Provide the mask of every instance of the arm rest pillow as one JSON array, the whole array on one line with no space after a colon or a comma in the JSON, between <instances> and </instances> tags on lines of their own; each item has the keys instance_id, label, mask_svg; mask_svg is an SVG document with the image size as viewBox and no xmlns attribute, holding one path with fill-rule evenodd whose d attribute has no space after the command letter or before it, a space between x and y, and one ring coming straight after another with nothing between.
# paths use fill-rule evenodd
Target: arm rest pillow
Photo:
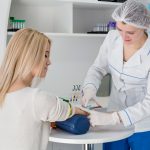
<instances>
[{"instance_id":1,"label":"arm rest pillow","mask_svg":"<svg viewBox=\"0 0 150 150\"><path fill-rule=\"evenodd\" d=\"M70 118L64 121L57 121L56 123L56 127L57 127L66 131L73 134L79 134L77 135L82 134L84 134L89 130L90 124L89 120L86 116L82 115L75 115Z\"/></svg>"}]
</instances>

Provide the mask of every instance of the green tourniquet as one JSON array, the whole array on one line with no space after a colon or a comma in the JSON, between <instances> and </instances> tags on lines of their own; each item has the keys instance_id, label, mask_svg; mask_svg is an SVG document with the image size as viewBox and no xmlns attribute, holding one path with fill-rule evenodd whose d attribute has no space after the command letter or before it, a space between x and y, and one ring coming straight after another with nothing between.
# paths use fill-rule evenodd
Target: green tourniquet
<instances>
[{"instance_id":1,"label":"green tourniquet","mask_svg":"<svg viewBox=\"0 0 150 150\"><path fill-rule=\"evenodd\" d=\"M65 98L59 97L61 99L66 102L69 102L69 100Z\"/></svg>"}]
</instances>

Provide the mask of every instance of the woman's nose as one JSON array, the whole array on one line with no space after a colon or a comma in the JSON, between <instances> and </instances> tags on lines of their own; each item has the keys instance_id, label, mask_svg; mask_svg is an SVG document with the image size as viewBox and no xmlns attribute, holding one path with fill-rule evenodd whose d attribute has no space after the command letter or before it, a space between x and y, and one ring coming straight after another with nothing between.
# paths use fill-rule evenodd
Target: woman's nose
<instances>
[{"instance_id":1,"label":"woman's nose","mask_svg":"<svg viewBox=\"0 0 150 150\"><path fill-rule=\"evenodd\" d=\"M126 33L122 33L122 37L124 41L127 37Z\"/></svg>"},{"instance_id":2,"label":"woman's nose","mask_svg":"<svg viewBox=\"0 0 150 150\"><path fill-rule=\"evenodd\" d=\"M48 58L46 64L49 65L51 64L50 58L49 60Z\"/></svg>"}]
</instances>

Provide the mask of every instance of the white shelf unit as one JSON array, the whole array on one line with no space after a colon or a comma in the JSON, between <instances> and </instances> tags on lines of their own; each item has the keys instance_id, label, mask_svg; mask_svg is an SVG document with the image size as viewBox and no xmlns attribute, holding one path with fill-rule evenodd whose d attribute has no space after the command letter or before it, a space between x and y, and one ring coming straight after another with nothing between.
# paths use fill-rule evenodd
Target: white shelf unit
<instances>
[{"instance_id":1,"label":"white shelf unit","mask_svg":"<svg viewBox=\"0 0 150 150\"><path fill-rule=\"evenodd\" d=\"M95 25L101 23L108 23L109 20L113 20L111 18L111 14L115 7L119 5L120 5L120 3L110 2L91 0L12 0L12 3L10 11L10 16L13 16L18 19L25 19L26 21L25 27L29 27L34 28L42 32L51 33L60 33L66 36L66 34L71 34L78 33L80 34L75 34L75 36L82 36L83 32L85 37L85 33L92 30ZM107 13L103 13L105 12L107 8ZM102 37L104 37L103 34Z\"/></svg>"},{"instance_id":2,"label":"white shelf unit","mask_svg":"<svg viewBox=\"0 0 150 150\"><path fill-rule=\"evenodd\" d=\"M69 33L71 34L65 33L58 33L44 32L44 34L51 37L51 36L54 37L85 37L86 38L87 37L92 38L93 37L102 38L106 37L107 34L88 34L84 33L86 34L80 33ZM7 34L8 36L12 36L15 32L8 32Z\"/></svg>"}]
</instances>

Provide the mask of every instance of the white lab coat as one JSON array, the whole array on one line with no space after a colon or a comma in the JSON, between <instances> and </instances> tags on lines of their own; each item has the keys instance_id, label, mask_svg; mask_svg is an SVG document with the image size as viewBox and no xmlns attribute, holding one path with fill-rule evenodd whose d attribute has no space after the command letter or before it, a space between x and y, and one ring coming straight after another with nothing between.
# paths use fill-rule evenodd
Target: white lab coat
<instances>
[{"instance_id":1,"label":"white lab coat","mask_svg":"<svg viewBox=\"0 0 150 150\"><path fill-rule=\"evenodd\" d=\"M123 62L123 41L118 31L114 30L109 32L103 43L101 47L98 55L94 63L90 68L85 79L83 88L88 87L94 86L97 90L101 83L101 79L108 73L110 73L112 77L112 81L110 99L108 107L108 111L118 111L119 114L125 126L135 125L135 131L137 132L146 131L150 131L150 73L149 75L150 67L150 35L143 46L143 47L136 52L127 62Z\"/></svg>"}]
</instances>

